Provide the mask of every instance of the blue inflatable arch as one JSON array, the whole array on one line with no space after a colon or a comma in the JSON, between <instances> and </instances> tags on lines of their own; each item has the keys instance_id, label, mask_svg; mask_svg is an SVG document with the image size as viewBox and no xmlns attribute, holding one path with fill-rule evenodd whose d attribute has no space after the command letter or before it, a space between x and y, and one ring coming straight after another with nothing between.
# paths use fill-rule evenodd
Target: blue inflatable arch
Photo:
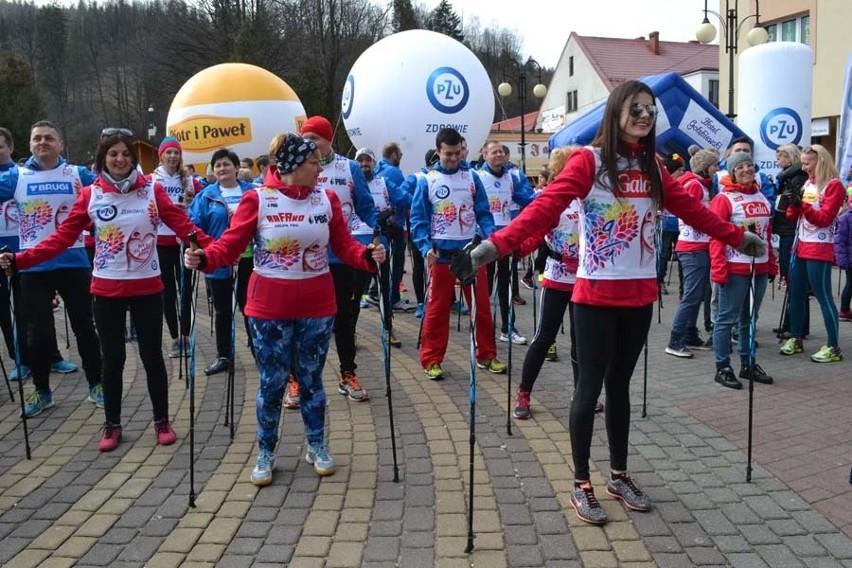
<instances>
[{"instance_id":1,"label":"blue inflatable arch","mask_svg":"<svg viewBox=\"0 0 852 568\"><path fill-rule=\"evenodd\" d=\"M656 98L660 111L657 122L656 141L657 151L661 154L677 153L687 158L689 146L695 144L702 148L715 147L723 155L731 140L745 134L738 127L681 77L674 72L644 77L639 80L650 87ZM592 141L600 125L606 101L605 100L555 133L548 141L549 150L568 145L586 145Z\"/></svg>"}]
</instances>

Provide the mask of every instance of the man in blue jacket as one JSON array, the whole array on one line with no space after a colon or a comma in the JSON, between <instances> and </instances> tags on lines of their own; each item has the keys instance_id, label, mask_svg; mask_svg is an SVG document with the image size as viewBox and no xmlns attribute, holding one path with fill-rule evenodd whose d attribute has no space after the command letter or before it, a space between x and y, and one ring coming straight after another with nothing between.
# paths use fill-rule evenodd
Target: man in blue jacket
<instances>
[{"instance_id":1,"label":"man in blue jacket","mask_svg":"<svg viewBox=\"0 0 852 568\"><path fill-rule=\"evenodd\" d=\"M80 236L78 242L56 258L20 273L20 310L27 314L26 331L29 363L35 390L26 400L24 412L30 418L55 405L49 382L52 352L53 316L51 302L57 290L65 303L89 387L88 400L103 407L100 345L93 321L90 289L91 267ZM61 155L64 145L59 129L49 121L39 121L32 126L30 138L30 157L22 167L10 169L0 175L0 202L16 199L18 212L20 248L32 248L50 236L68 215L79 191L96 180L96 176L84 167L67 164Z\"/></svg>"},{"instance_id":2,"label":"man in blue jacket","mask_svg":"<svg viewBox=\"0 0 852 568\"><path fill-rule=\"evenodd\" d=\"M513 204L519 208L528 205L535 197L525 176L522 181L516 170L511 169L508 156L502 144L495 140L489 140L483 148L485 162L477 172L482 182L488 197L489 205L497 229L507 226L513 217L511 213ZM514 344L526 344L527 340L516 331L513 321L509 323L510 257L507 257L488 265L487 270L489 285L489 296L492 291L495 269L497 274L497 291L502 323L500 340L504 342L510 341Z\"/></svg>"},{"instance_id":3,"label":"man in blue jacket","mask_svg":"<svg viewBox=\"0 0 852 568\"><path fill-rule=\"evenodd\" d=\"M457 130L445 127L436 135L436 148L440 161L424 176L418 178L412 205L411 224L414 241L427 263L431 272L428 305L424 318L420 361L429 380L443 379L442 363L449 338L450 311L454 290L455 278L450 269L450 261L454 252L461 250L473 239L477 224L485 239L496 229L485 190L480 179L462 159L462 138ZM486 270L483 266L476 276L476 355L478 366L494 373L505 373L507 365L497 360L489 298ZM463 291L469 305L471 300L471 288L466 285Z\"/></svg>"}]
</instances>

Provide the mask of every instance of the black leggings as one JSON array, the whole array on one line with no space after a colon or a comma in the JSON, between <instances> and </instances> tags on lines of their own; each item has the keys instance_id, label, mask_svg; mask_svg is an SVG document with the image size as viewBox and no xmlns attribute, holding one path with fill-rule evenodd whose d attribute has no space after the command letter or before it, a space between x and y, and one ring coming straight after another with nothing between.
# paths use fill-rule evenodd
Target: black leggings
<instances>
[{"instance_id":1,"label":"black leggings","mask_svg":"<svg viewBox=\"0 0 852 568\"><path fill-rule=\"evenodd\" d=\"M253 334L247 318L244 314L247 301L247 292L249 280L253 270L253 256L239 258L236 285L237 304L243 316L244 324L247 336L247 344L253 354L254 353L253 338Z\"/></svg>"},{"instance_id":2,"label":"black leggings","mask_svg":"<svg viewBox=\"0 0 852 568\"><path fill-rule=\"evenodd\" d=\"M163 310L167 326L172 339L177 339L179 331L178 326L178 316L177 299L182 271L182 258L180 245L170 246L158 245L157 248L161 271L161 279L164 285L163 298ZM180 335L189 336L189 325L191 304L189 294L187 293L182 296L180 306Z\"/></svg>"},{"instance_id":3,"label":"black leggings","mask_svg":"<svg viewBox=\"0 0 852 568\"><path fill-rule=\"evenodd\" d=\"M497 276L496 282L498 302L501 316L501 332L505 334L509 333L509 327L514 328L514 312L512 313L513 321L509 325L509 306L510 258L505 257L497 261L487 265L487 274L489 286L489 295L493 295L495 269Z\"/></svg>"},{"instance_id":4,"label":"black leggings","mask_svg":"<svg viewBox=\"0 0 852 568\"><path fill-rule=\"evenodd\" d=\"M564 314L567 306L569 314L572 376L575 389L578 375L576 346L574 328L574 305L570 302L572 292L549 288L542 288L538 330L535 335L524 359L520 389L531 391L538 376L550 346L555 342L556 336L563 322Z\"/></svg>"},{"instance_id":5,"label":"black leggings","mask_svg":"<svg viewBox=\"0 0 852 568\"><path fill-rule=\"evenodd\" d=\"M409 240L409 249L411 253L412 261L412 278L415 296L418 304L423 304L425 301L425 263L421 253L414 244L413 240Z\"/></svg>"},{"instance_id":6,"label":"black leggings","mask_svg":"<svg viewBox=\"0 0 852 568\"><path fill-rule=\"evenodd\" d=\"M841 294L840 311L846 312L850 312L850 301L852 301L852 268L846 268L845 270L846 278L844 287Z\"/></svg>"},{"instance_id":7,"label":"black leggings","mask_svg":"<svg viewBox=\"0 0 852 568\"><path fill-rule=\"evenodd\" d=\"M233 316L233 307L232 300L234 281L232 277L222 279L207 279L207 284L210 289L215 316L215 337L217 349L217 357L231 359L231 328Z\"/></svg>"},{"instance_id":8,"label":"black leggings","mask_svg":"<svg viewBox=\"0 0 852 568\"><path fill-rule=\"evenodd\" d=\"M357 367L355 360L354 329L352 307L352 298L355 287L356 269L341 263L330 263L329 268L333 280L335 291L337 310L333 329L335 338L335 344L339 359L340 371L350 371L354 372Z\"/></svg>"},{"instance_id":9,"label":"black leggings","mask_svg":"<svg viewBox=\"0 0 852 568\"><path fill-rule=\"evenodd\" d=\"M595 415L595 407L603 386L606 385L605 419L609 445L611 470L626 472L630 423L630 407L629 384L635 366L647 338L653 311L653 304L637 308L597 306L578 304L574 307L579 374L569 422L576 481L589 481L589 462Z\"/></svg>"},{"instance_id":10,"label":"black leggings","mask_svg":"<svg viewBox=\"0 0 852 568\"><path fill-rule=\"evenodd\" d=\"M124 338L125 318L128 307L136 326L139 352L146 374L149 394L152 404L154 421L168 418L168 384L167 373L162 353L162 333L163 303L161 293L151 295L115 298L111 297L94 296L92 309L99 334L103 360L103 385L106 421L116 425L121 425L122 378L126 356L126 344Z\"/></svg>"}]
</instances>

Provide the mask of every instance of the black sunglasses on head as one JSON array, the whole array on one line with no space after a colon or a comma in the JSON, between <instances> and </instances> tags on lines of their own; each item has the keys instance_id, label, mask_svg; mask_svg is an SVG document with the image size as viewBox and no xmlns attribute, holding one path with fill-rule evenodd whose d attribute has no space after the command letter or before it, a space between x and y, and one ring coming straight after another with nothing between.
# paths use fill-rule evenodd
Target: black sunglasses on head
<instances>
[{"instance_id":1,"label":"black sunglasses on head","mask_svg":"<svg viewBox=\"0 0 852 568\"><path fill-rule=\"evenodd\" d=\"M639 118L641 115L643 110L647 112L652 119L655 119L658 112L657 106L654 104L649 104L633 103L630 107L629 111L631 117L635 118Z\"/></svg>"},{"instance_id":2,"label":"black sunglasses on head","mask_svg":"<svg viewBox=\"0 0 852 568\"><path fill-rule=\"evenodd\" d=\"M117 135L121 135L129 138L133 138L133 132L126 128L107 127L103 129L101 133L101 137L108 137Z\"/></svg>"}]
</instances>

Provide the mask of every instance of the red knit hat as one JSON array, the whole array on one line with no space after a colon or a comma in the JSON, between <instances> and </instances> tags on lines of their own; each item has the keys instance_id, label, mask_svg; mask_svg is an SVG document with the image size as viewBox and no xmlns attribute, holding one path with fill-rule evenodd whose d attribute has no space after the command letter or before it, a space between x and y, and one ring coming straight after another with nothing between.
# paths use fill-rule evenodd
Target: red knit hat
<instances>
[{"instance_id":1,"label":"red knit hat","mask_svg":"<svg viewBox=\"0 0 852 568\"><path fill-rule=\"evenodd\" d=\"M313 133L323 138L329 142L333 140L333 129L331 124L328 119L317 115L309 118L304 122L301 128L300 132L303 136L308 133Z\"/></svg>"},{"instance_id":2,"label":"red knit hat","mask_svg":"<svg viewBox=\"0 0 852 568\"><path fill-rule=\"evenodd\" d=\"M163 153L169 148L173 148L177 149L182 154L182 148L176 138L170 136L166 136L161 142L158 149L158 157L162 157Z\"/></svg>"}]
</instances>

